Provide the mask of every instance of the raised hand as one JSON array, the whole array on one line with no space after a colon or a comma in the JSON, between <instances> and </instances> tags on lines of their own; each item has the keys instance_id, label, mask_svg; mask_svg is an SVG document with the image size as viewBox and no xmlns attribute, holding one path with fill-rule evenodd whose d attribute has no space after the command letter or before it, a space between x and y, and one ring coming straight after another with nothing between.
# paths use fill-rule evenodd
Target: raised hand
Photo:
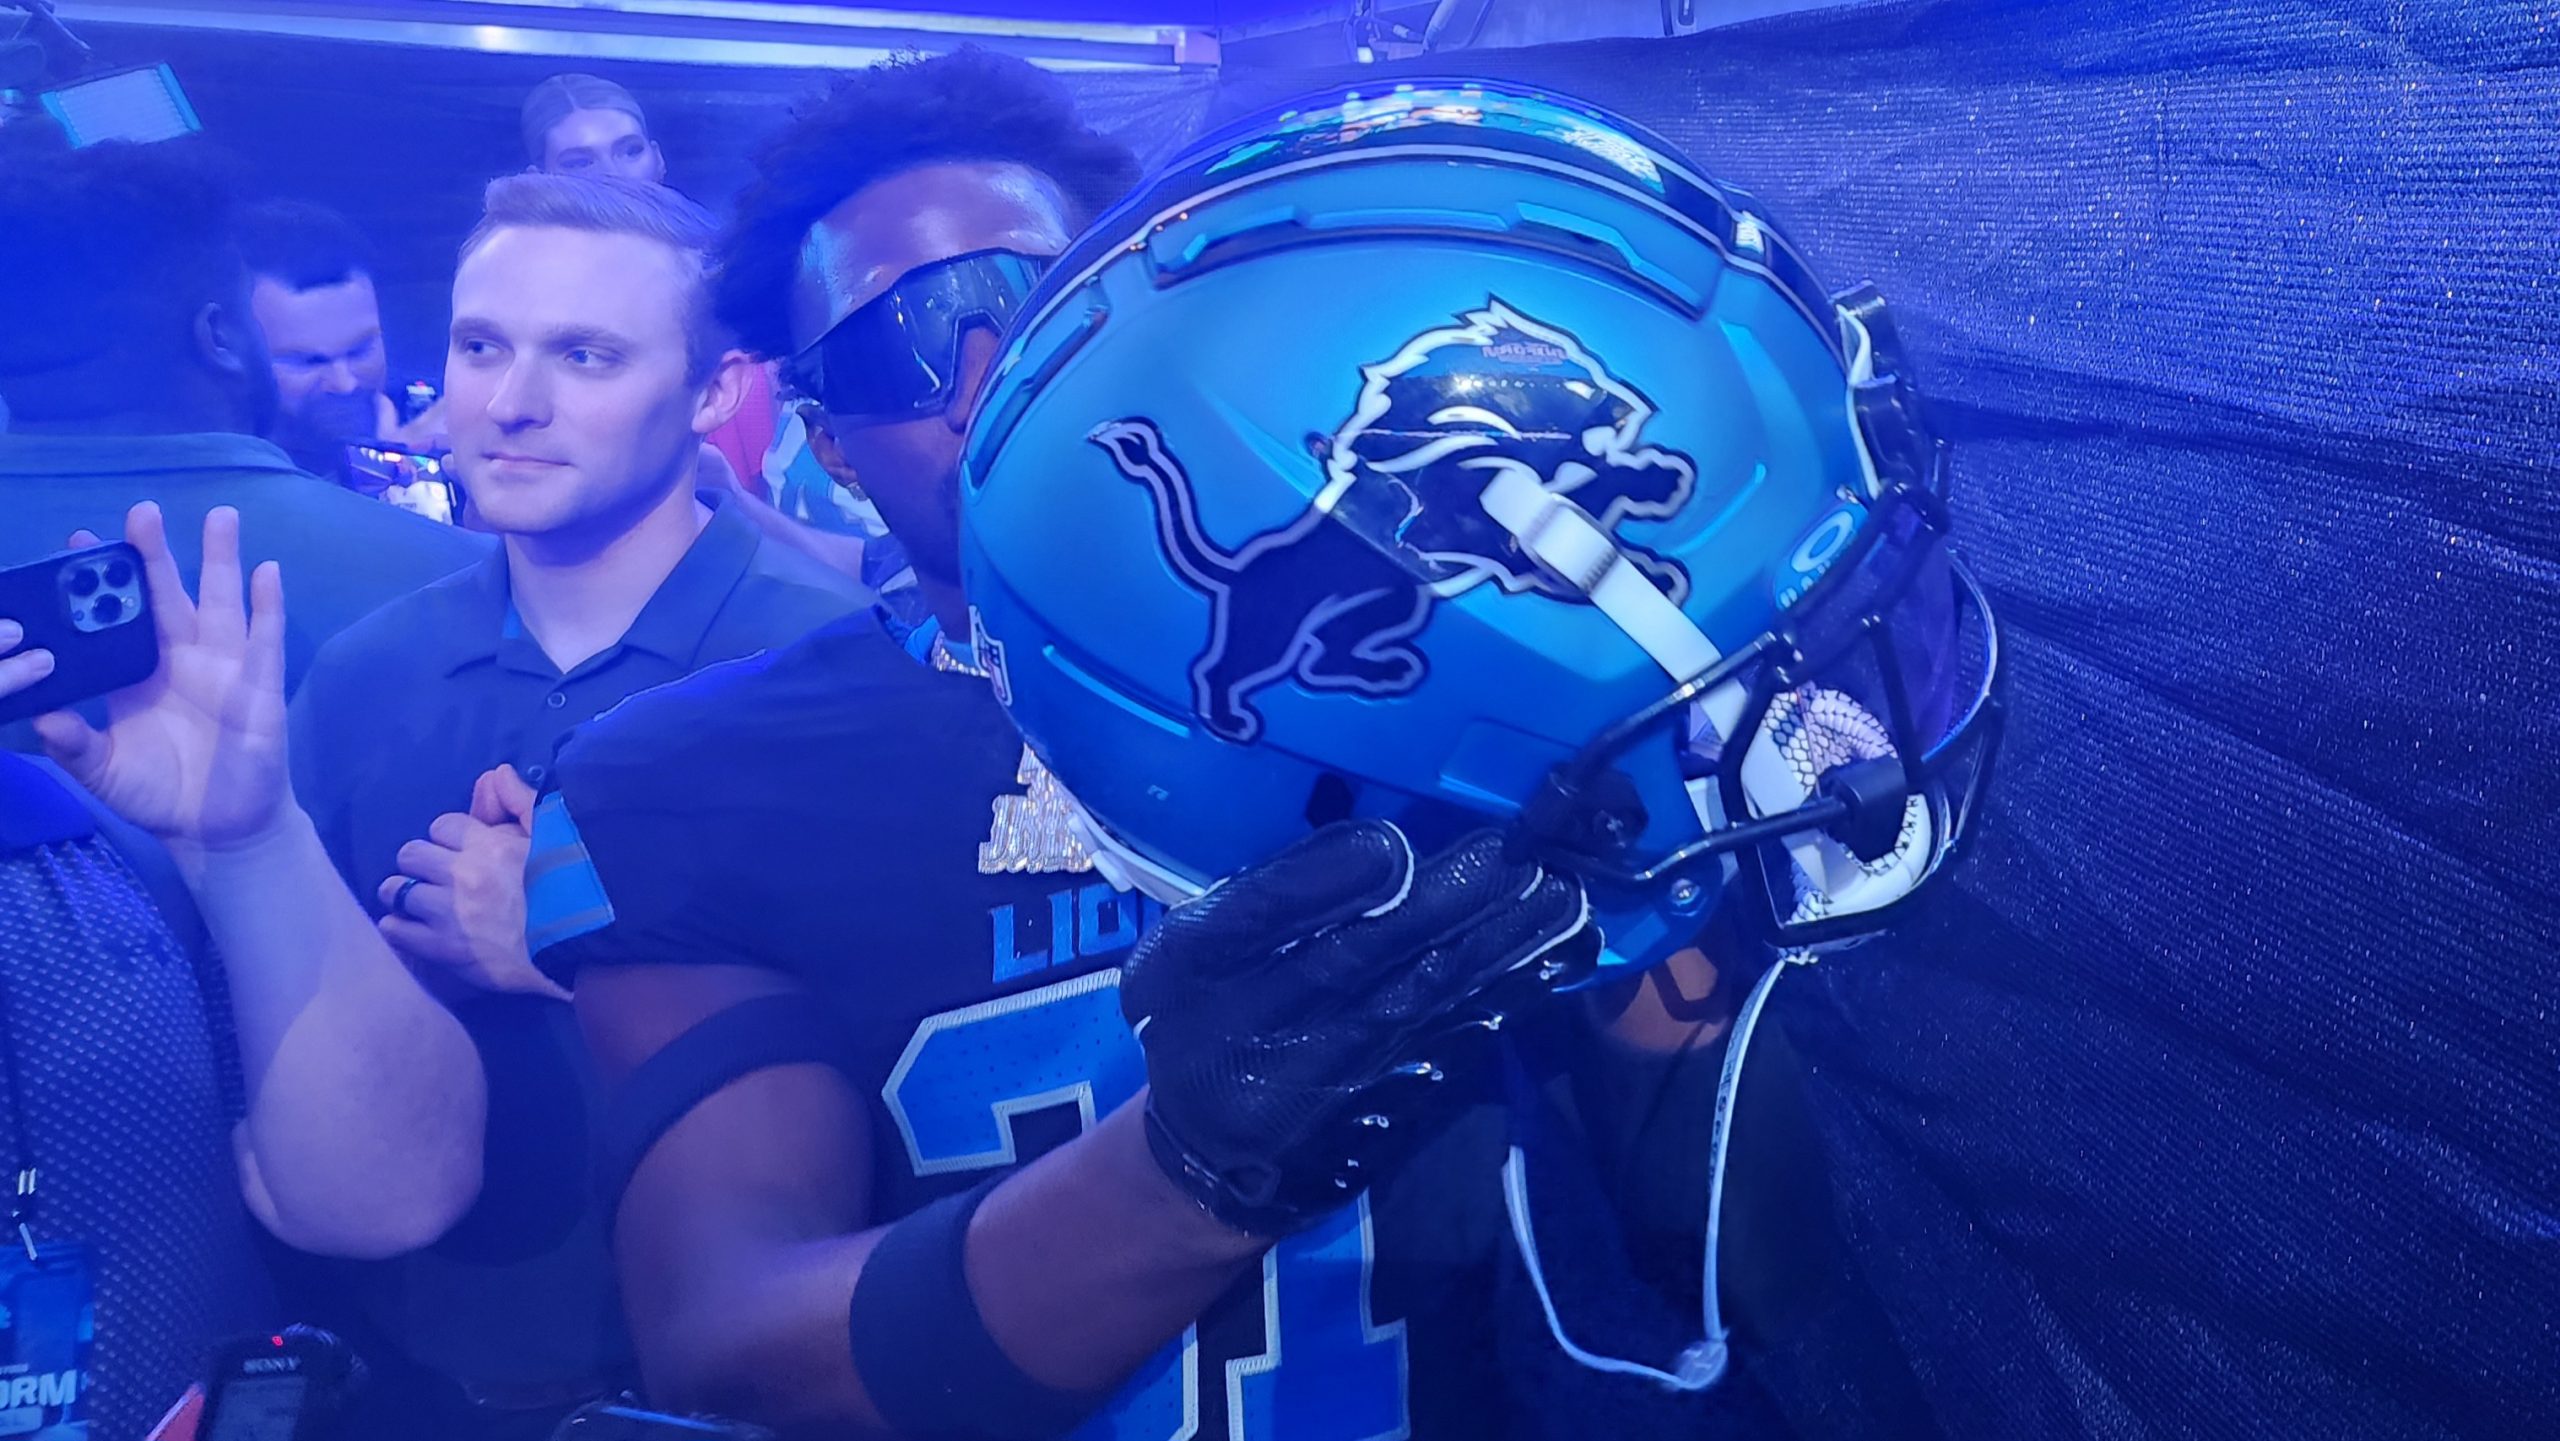
<instances>
[{"instance_id":1,"label":"raised hand","mask_svg":"<svg viewBox=\"0 0 2560 1441\"><path fill-rule=\"evenodd\" d=\"M189 600L156 505L144 502L128 512L125 536L141 554L162 657L151 679L108 697L109 725L101 732L70 711L40 716L36 727L56 761L108 806L138 826L176 844L226 849L256 842L290 810L284 688L284 612L280 575L274 563L262 564L248 580L245 605L236 510L214 508L205 519L198 599Z\"/></svg>"}]
</instances>

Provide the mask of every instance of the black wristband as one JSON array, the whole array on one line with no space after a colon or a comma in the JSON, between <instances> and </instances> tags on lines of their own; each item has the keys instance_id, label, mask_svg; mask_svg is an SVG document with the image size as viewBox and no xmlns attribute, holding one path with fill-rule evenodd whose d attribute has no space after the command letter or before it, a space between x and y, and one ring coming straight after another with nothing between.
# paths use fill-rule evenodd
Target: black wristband
<instances>
[{"instance_id":1,"label":"black wristband","mask_svg":"<svg viewBox=\"0 0 2560 1441\"><path fill-rule=\"evenodd\" d=\"M1023 1374L988 1332L965 1276L965 1244L971 1218L1000 1177L932 1203L889 1226L865 1262L850 1303L849 1334L854 1364L867 1394L890 1429L905 1437L955 1441L1042 1441L1073 1429L1107 1399L1109 1393L1072 1393L1048 1387Z\"/></svg>"}]
</instances>

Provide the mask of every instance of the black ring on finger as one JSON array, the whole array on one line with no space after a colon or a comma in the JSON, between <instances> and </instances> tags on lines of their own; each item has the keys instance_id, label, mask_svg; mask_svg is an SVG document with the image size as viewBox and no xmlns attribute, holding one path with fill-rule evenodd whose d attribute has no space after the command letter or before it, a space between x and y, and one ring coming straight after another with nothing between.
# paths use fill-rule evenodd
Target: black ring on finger
<instances>
[{"instance_id":1,"label":"black ring on finger","mask_svg":"<svg viewBox=\"0 0 2560 1441\"><path fill-rule=\"evenodd\" d=\"M417 920L413 913L408 910L406 903L411 892L424 882L419 878L409 876L394 893L389 909L395 914L406 919Z\"/></svg>"}]
</instances>

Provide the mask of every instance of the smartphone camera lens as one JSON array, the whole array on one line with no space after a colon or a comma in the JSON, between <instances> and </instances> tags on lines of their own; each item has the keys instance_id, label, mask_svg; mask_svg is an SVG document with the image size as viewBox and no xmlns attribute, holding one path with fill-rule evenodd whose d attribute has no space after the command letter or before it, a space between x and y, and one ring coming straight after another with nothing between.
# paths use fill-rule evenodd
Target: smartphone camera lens
<instances>
[{"instance_id":1,"label":"smartphone camera lens","mask_svg":"<svg viewBox=\"0 0 2560 1441\"><path fill-rule=\"evenodd\" d=\"M92 569L84 567L72 573L69 582L69 589L72 595L84 598L96 593L100 584L98 573Z\"/></svg>"},{"instance_id":2,"label":"smartphone camera lens","mask_svg":"<svg viewBox=\"0 0 2560 1441\"><path fill-rule=\"evenodd\" d=\"M135 578L133 566L128 560L118 558L109 562L105 570L105 583L111 588L121 590L131 586Z\"/></svg>"},{"instance_id":3,"label":"smartphone camera lens","mask_svg":"<svg viewBox=\"0 0 2560 1441\"><path fill-rule=\"evenodd\" d=\"M102 626L115 624L123 617L124 603L117 595L109 594L99 597L93 604L91 613L95 621Z\"/></svg>"}]
</instances>

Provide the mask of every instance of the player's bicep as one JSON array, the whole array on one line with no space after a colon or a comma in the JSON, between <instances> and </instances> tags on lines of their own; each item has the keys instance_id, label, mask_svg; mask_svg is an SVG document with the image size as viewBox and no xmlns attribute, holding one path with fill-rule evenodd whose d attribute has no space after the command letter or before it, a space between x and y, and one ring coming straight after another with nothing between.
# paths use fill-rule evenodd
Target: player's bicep
<instances>
[{"instance_id":1,"label":"player's bicep","mask_svg":"<svg viewBox=\"0 0 2560 1441\"><path fill-rule=\"evenodd\" d=\"M717 1084L719 1063L683 1062L686 1048L728 1021L817 1014L814 999L787 977L747 967L611 966L586 971L575 994L579 1017L607 1084L614 1117L607 1127L634 1149L619 1168L609 1155L605 1171L628 1170L614 1213L614 1251L629 1314L651 1384L694 1404L751 1406L760 1387L782 1380L828 1392L850 1383L844 1320L863 1246L848 1240L868 1222L870 1123L860 1095L836 1066L805 1059L758 1065ZM672 1093L648 1097L661 1078L671 1057L686 1070ZM635 1132L624 1123L634 1105L647 1117Z\"/></svg>"},{"instance_id":2,"label":"player's bicep","mask_svg":"<svg viewBox=\"0 0 2560 1441\"><path fill-rule=\"evenodd\" d=\"M869 1118L852 1084L828 1059L833 1040L824 1007L796 981L771 971L741 966L632 965L595 968L582 976L574 1003L608 1095L608 1143L622 1145L625 1155L605 1158L627 1178L617 1224L628 1233L638 1201L676 1196L690 1203L670 1224L756 1230L798 1238L843 1234L864 1224L869 1180Z\"/></svg>"}]
</instances>

